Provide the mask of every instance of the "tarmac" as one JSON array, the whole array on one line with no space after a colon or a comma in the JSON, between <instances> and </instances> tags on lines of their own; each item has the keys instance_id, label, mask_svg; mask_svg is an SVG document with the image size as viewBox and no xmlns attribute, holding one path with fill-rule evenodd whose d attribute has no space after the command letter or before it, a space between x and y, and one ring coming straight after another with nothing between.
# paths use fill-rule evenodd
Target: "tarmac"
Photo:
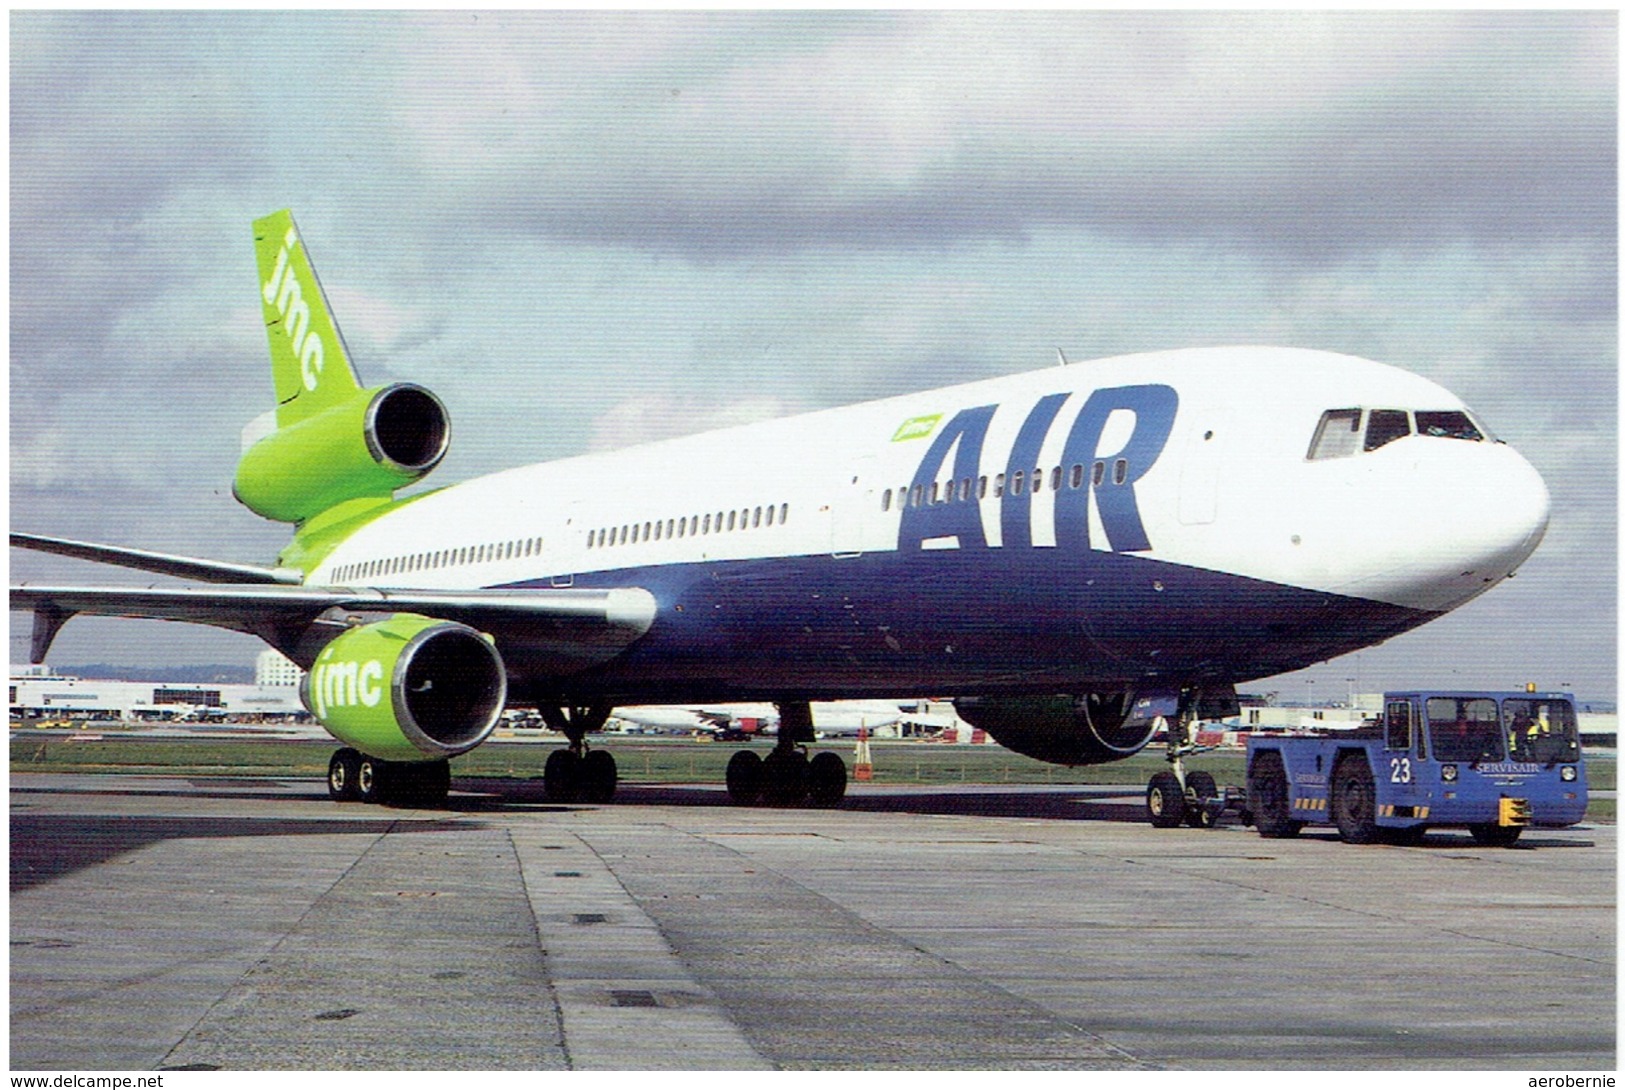
<instances>
[{"instance_id":1,"label":"tarmac","mask_svg":"<svg viewBox=\"0 0 1625 1090\"><path fill-rule=\"evenodd\" d=\"M13 1070L750 1070L754 1069L1523 1070L1577 1074L1616 1067L1616 827L1605 823L1527 832L1516 849L1479 848L1463 833L1439 830L1417 846L1351 847L1316 829L1294 840L1265 840L1231 821L1213 829L1152 830L1124 788L883 789L857 784L840 810L737 809L712 787L623 787L613 805L548 806L536 784L456 781L449 812L332 804L321 781L17 774L11 777L10 1063Z\"/></svg>"}]
</instances>

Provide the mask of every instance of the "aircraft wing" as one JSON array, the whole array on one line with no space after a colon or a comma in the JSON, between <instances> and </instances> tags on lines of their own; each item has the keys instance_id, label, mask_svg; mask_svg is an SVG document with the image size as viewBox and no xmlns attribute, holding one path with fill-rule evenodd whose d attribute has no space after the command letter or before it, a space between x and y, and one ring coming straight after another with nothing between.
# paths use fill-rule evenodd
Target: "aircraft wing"
<instances>
[{"instance_id":1,"label":"aircraft wing","mask_svg":"<svg viewBox=\"0 0 1625 1090\"><path fill-rule=\"evenodd\" d=\"M226 585L207 587L11 587L11 610L34 612L32 661L43 661L56 634L67 620L79 614L158 619L205 624L255 635L300 661L299 647L305 635L317 627L342 628L355 616L413 613L464 623L495 638L500 651L523 649L527 666L564 675L608 660L644 634L653 623L657 607L653 595L642 588L451 591L260 585Z\"/></svg>"},{"instance_id":2,"label":"aircraft wing","mask_svg":"<svg viewBox=\"0 0 1625 1090\"><path fill-rule=\"evenodd\" d=\"M212 583L301 585L303 577L297 570L282 568L272 568L159 553L152 551L13 532L9 535L11 546Z\"/></svg>"}]
</instances>

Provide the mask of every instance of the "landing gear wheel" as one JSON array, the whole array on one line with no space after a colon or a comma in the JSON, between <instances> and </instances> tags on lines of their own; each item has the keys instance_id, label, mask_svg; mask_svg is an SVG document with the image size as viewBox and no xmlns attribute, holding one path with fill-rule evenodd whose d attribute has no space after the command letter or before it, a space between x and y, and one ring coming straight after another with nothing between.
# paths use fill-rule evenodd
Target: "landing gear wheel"
<instances>
[{"instance_id":1,"label":"landing gear wheel","mask_svg":"<svg viewBox=\"0 0 1625 1090\"><path fill-rule=\"evenodd\" d=\"M391 797L394 775L390 763L377 758L362 756L358 764L355 780L358 800L364 803L379 804L387 802Z\"/></svg>"},{"instance_id":2,"label":"landing gear wheel","mask_svg":"<svg viewBox=\"0 0 1625 1090\"><path fill-rule=\"evenodd\" d=\"M775 749L763 762L763 801L766 805L787 807L800 805L807 796L807 773L808 763L805 754L798 751Z\"/></svg>"},{"instance_id":3,"label":"landing gear wheel","mask_svg":"<svg viewBox=\"0 0 1625 1090\"><path fill-rule=\"evenodd\" d=\"M558 749L549 755L544 767L544 791L549 802L568 803L577 801L581 780L581 761L577 754L568 749Z\"/></svg>"},{"instance_id":4,"label":"landing gear wheel","mask_svg":"<svg viewBox=\"0 0 1625 1090\"><path fill-rule=\"evenodd\" d=\"M1154 774L1149 783L1146 795L1146 809L1149 822L1154 828L1173 828L1179 826L1185 815L1185 797L1177 777L1172 772L1164 771Z\"/></svg>"},{"instance_id":5,"label":"landing gear wheel","mask_svg":"<svg viewBox=\"0 0 1625 1090\"><path fill-rule=\"evenodd\" d=\"M1248 775L1247 798L1258 833L1262 838L1279 839L1295 837L1301 831L1302 823L1292 820L1288 784L1281 755L1273 750L1257 754Z\"/></svg>"},{"instance_id":6,"label":"landing gear wheel","mask_svg":"<svg viewBox=\"0 0 1625 1090\"><path fill-rule=\"evenodd\" d=\"M591 750L581 760L579 766L580 781L579 792L582 801L598 804L609 802L614 796L618 780L617 768L613 756L606 750Z\"/></svg>"},{"instance_id":7,"label":"landing gear wheel","mask_svg":"<svg viewBox=\"0 0 1625 1090\"><path fill-rule=\"evenodd\" d=\"M342 748L334 753L330 761L328 773L328 787L330 798L335 801L343 802L356 801L359 797L357 779L361 757L358 751L350 748Z\"/></svg>"},{"instance_id":8,"label":"landing gear wheel","mask_svg":"<svg viewBox=\"0 0 1625 1090\"><path fill-rule=\"evenodd\" d=\"M1189 794L1194 795L1197 801L1217 799L1219 794L1215 778L1207 771L1193 771L1186 775L1186 786ZM1215 822L1216 813L1204 805L1194 804L1187 797L1184 818L1184 822L1194 828L1211 828Z\"/></svg>"},{"instance_id":9,"label":"landing gear wheel","mask_svg":"<svg viewBox=\"0 0 1625 1090\"><path fill-rule=\"evenodd\" d=\"M1332 808L1341 839L1350 844L1370 844L1377 838L1375 787L1370 767L1363 757L1346 756L1334 767Z\"/></svg>"},{"instance_id":10,"label":"landing gear wheel","mask_svg":"<svg viewBox=\"0 0 1625 1090\"><path fill-rule=\"evenodd\" d=\"M1501 826L1497 824L1486 823L1469 826L1469 830L1475 841L1479 846L1509 848L1515 845L1521 835L1522 826Z\"/></svg>"},{"instance_id":11,"label":"landing gear wheel","mask_svg":"<svg viewBox=\"0 0 1625 1090\"><path fill-rule=\"evenodd\" d=\"M847 784L846 765L837 754L825 750L813 756L807 767L806 781L809 804L816 808L832 808L838 805L844 797Z\"/></svg>"},{"instance_id":12,"label":"landing gear wheel","mask_svg":"<svg viewBox=\"0 0 1625 1090\"><path fill-rule=\"evenodd\" d=\"M444 808L449 791L450 784L449 761L442 760L424 763L396 764L391 767L389 775L396 781L392 787L393 796L389 801L396 805L424 808Z\"/></svg>"},{"instance_id":13,"label":"landing gear wheel","mask_svg":"<svg viewBox=\"0 0 1625 1090\"><path fill-rule=\"evenodd\" d=\"M755 805L761 798L765 776L762 760L756 752L748 750L740 750L733 755L727 765L726 776L727 789L731 801L736 805L747 806Z\"/></svg>"}]
</instances>

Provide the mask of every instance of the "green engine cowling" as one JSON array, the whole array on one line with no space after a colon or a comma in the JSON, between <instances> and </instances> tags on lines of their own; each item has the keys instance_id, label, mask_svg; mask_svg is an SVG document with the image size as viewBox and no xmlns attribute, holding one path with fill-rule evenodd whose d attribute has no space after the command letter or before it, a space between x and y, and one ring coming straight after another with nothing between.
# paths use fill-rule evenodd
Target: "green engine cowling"
<instances>
[{"instance_id":1,"label":"green engine cowling","mask_svg":"<svg viewBox=\"0 0 1625 1090\"><path fill-rule=\"evenodd\" d=\"M307 708L335 738L367 755L387 760L410 762L450 758L484 742L499 721L506 699L506 673L493 642L467 626L413 614L398 614L386 620L357 627L332 640L319 654L302 684L301 696Z\"/></svg>"},{"instance_id":2,"label":"green engine cowling","mask_svg":"<svg viewBox=\"0 0 1625 1090\"><path fill-rule=\"evenodd\" d=\"M429 391L412 383L362 389L337 404L274 431L252 444L239 461L232 489L238 500L257 514L276 521L298 523L350 499L390 496L395 490L421 478L440 463L449 446L449 417L442 403Z\"/></svg>"}]
</instances>

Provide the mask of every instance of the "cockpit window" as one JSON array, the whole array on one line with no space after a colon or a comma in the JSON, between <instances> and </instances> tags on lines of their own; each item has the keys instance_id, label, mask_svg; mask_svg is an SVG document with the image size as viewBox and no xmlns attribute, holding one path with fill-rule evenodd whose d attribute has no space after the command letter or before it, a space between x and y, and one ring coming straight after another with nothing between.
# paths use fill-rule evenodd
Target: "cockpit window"
<instances>
[{"instance_id":1,"label":"cockpit window","mask_svg":"<svg viewBox=\"0 0 1625 1090\"><path fill-rule=\"evenodd\" d=\"M1466 413L1457 411L1419 411L1415 414L1418 433L1425 436L1475 441L1483 441L1484 437Z\"/></svg>"},{"instance_id":2,"label":"cockpit window","mask_svg":"<svg viewBox=\"0 0 1625 1090\"><path fill-rule=\"evenodd\" d=\"M1466 412L1458 410L1409 411L1401 409L1370 409L1349 408L1328 410L1322 414L1308 453L1309 460L1325 460L1378 450L1398 439L1412 435L1482 442L1495 440L1483 425Z\"/></svg>"},{"instance_id":3,"label":"cockpit window","mask_svg":"<svg viewBox=\"0 0 1625 1090\"><path fill-rule=\"evenodd\" d=\"M1360 409L1334 409L1323 413L1309 451L1309 460L1321 460L1349 456L1359 451L1359 437L1362 413Z\"/></svg>"},{"instance_id":4,"label":"cockpit window","mask_svg":"<svg viewBox=\"0 0 1625 1090\"><path fill-rule=\"evenodd\" d=\"M1370 414L1365 436L1364 447L1366 451L1374 451L1387 444L1411 434L1409 414L1399 410L1374 410Z\"/></svg>"}]
</instances>

